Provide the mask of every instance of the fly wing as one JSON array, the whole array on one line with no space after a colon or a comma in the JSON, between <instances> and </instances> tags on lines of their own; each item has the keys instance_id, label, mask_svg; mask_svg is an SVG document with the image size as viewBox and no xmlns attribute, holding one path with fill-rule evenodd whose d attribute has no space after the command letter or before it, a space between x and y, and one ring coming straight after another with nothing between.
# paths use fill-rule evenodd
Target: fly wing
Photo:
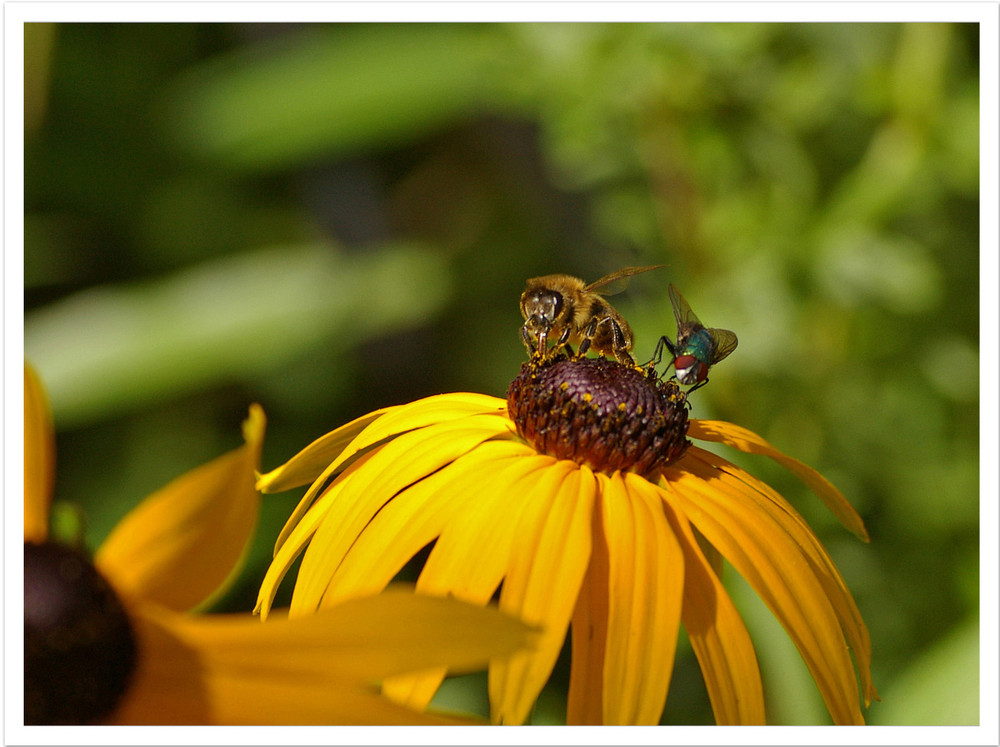
<instances>
[{"instance_id":1,"label":"fly wing","mask_svg":"<svg viewBox=\"0 0 1000 747\"><path fill-rule=\"evenodd\" d=\"M703 328L704 326L694 313L689 305L674 285L671 283L668 288L668 292L673 308L679 331L693 328Z\"/></svg>"},{"instance_id":2,"label":"fly wing","mask_svg":"<svg viewBox=\"0 0 1000 747\"><path fill-rule=\"evenodd\" d=\"M738 344L737 336L731 331L722 329L711 328L707 330L716 344L716 348L711 363L713 365L722 360L732 353L736 348Z\"/></svg>"},{"instance_id":3,"label":"fly wing","mask_svg":"<svg viewBox=\"0 0 1000 747\"><path fill-rule=\"evenodd\" d=\"M601 294L606 296L618 293L625 289L631 276L662 267L666 265L652 265L654 266L634 267L627 267L607 275L591 283L584 288L584 292L590 292L602 289Z\"/></svg>"}]
</instances>

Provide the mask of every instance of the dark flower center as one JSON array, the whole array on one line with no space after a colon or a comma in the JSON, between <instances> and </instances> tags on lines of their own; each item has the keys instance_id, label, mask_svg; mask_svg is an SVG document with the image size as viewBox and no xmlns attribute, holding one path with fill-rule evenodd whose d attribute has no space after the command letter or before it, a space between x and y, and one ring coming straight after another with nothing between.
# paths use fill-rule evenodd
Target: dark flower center
<instances>
[{"instance_id":1,"label":"dark flower center","mask_svg":"<svg viewBox=\"0 0 1000 747\"><path fill-rule=\"evenodd\" d=\"M25 651L24 716L26 724L86 724L99 722L110 714L126 690L137 661L137 647L125 610L112 589L85 556L72 549L52 543L40 544L24 543L24 639Z\"/></svg>"},{"instance_id":2,"label":"dark flower center","mask_svg":"<svg viewBox=\"0 0 1000 747\"><path fill-rule=\"evenodd\" d=\"M675 383L650 376L635 368L602 358L564 358L541 361L534 358L523 364L507 393L508 412L516 425L518 434L539 451L561 459L569 459L608 474L618 470L630 470L644 475L669 465L681 457L691 443L687 440L688 412L685 396Z\"/></svg>"}]
</instances>

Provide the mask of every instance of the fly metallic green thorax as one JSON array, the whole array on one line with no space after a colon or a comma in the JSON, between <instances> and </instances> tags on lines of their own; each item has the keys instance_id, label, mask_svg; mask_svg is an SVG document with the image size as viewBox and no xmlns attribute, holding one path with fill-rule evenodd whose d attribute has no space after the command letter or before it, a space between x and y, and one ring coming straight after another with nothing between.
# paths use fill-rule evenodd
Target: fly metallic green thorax
<instances>
[{"instance_id":1,"label":"fly metallic green thorax","mask_svg":"<svg viewBox=\"0 0 1000 747\"><path fill-rule=\"evenodd\" d=\"M702 328L691 332L691 333L685 341L678 340L676 356L690 355L706 365L710 365L713 361L713 357L717 346L712 337L706 329Z\"/></svg>"},{"instance_id":2,"label":"fly metallic green thorax","mask_svg":"<svg viewBox=\"0 0 1000 747\"><path fill-rule=\"evenodd\" d=\"M682 385L695 385L688 393L707 383L709 368L726 357L737 347L738 341L736 335L729 330L704 327L689 305L672 283L668 289L677 324L676 344L666 336L661 337L654 355L654 360L659 361L664 344L671 354L676 378Z\"/></svg>"}]
</instances>

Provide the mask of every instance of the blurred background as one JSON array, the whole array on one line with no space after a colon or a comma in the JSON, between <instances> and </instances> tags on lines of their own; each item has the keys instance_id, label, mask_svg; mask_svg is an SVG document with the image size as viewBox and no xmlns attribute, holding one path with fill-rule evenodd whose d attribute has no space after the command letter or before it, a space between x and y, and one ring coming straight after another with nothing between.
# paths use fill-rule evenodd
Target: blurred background
<instances>
[{"instance_id":1,"label":"blurred background","mask_svg":"<svg viewBox=\"0 0 1000 747\"><path fill-rule=\"evenodd\" d=\"M318 436L370 410L441 392L474 391L502 396L524 357L517 300L527 277L561 271L591 280L626 265L668 264L636 278L613 302L635 329L637 359L651 355L659 335L676 331L665 287L674 281L705 324L735 330L741 343L694 398L693 416L739 422L827 475L865 517L872 543L856 541L798 481L765 459L731 457L789 497L812 525L843 572L872 633L875 681L883 699L867 712L874 724L973 724L979 719L979 149L978 26L941 24L298 24L29 24L25 31L25 350L49 390L57 429L56 520L67 527L79 518L92 549L131 506L172 478L240 443L239 425L254 400L269 414L263 468L276 466ZM756 643L773 724L823 724L829 717L794 647L764 607L731 569L726 577ZM265 497L262 523L244 574L216 609L250 610L276 535L302 492ZM712 723L696 660L682 641L664 723ZM449 680L438 703L485 713L484 677ZM564 716L567 660L562 662L536 708L535 723L558 723Z\"/></svg>"}]
</instances>

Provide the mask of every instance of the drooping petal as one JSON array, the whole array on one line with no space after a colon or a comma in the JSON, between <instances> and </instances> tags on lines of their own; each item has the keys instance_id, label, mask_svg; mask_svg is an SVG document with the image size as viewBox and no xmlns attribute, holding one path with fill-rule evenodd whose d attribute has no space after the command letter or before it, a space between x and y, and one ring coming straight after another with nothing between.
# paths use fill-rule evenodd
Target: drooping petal
<instances>
[{"instance_id":1,"label":"drooping petal","mask_svg":"<svg viewBox=\"0 0 1000 747\"><path fill-rule=\"evenodd\" d=\"M282 492L314 481L336 460L358 436L367 430L366 436L353 445L352 453L376 443L380 440L410 430L468 415L494 411L503 406L503 401L486 395L457 393L432 396L409 404L379 409L358 418L317 439L285 463L260 477L257 488L263 493ZM377 427L368 429L375 421L379 421Z\"/></svg>"},{"instance_id":2,"label":"drooping petal","mask_svg":"<svg viewBox=\"0 0 1000 747\"><path fill-rule=\"evenodd\" d=\"M317 496L323 485L345 468L348 463L359 454L385 440L407 432L475 415L490 414L497 416L505 411L505 403L497 398L479 394L457 393L429 397L407 405L388 408L363 416L319 439L285 464L260 478L257 486L264 492L281 492L314 479L313 484L296 507L277 538L275 548L276 554ZM514 427L504 420L509 431Z\"/></svg>"},{"instance_id":3,"label":"drooping petal","mask_svg":"<svg viewBox=\"0 0 1000 747\"><path fill-rule=\"evenodd\" d=\"M364 459L368 449L378 449L375 445L383 438L373 439L371 430L367 430L344 449L340 455L327 466L299 502L279 533L274 546L274 553L276 558L293 533L301 539L302 533L298 525L333 477L337 474L351 468L357 459ZM422 426L430 430L415 429L404 433L409 439L418 433L431 433L438 429L453 427L462 428L471 423L476 425L483 424L494 434L510 433L510 426L508 421L493 414L486 416L481 412L470 416L472 420L458 416L446 419L441 423ZM391 413L386 416L389 420L389 427L398 422L398 413ZM413 417L421 417L428 406L424 405ZM461 402L452 406L450 412L455 413ZM405 421L410 426L415 421L411 418ZM302 550L299 548L293 551L296 556ZM385 428L386 424L381 422L380 428ZM381 434L381 429L376 435Z\"/></svg>"},{"instance_id":4,"label":"drooping petal","mask_svg":"<svg viewBox=\"0 0 1000 747\"><path fill-rule=\"evenodd\" d=\"M762 725L766 723L763 689L758 663L751 639L742 619L721 582L712 561L706 557L692 527L683 513L674 510L668 496L664 498L664 512L685 555L685 579L682 620L700 665L717 724L722 725Z\"/></svg>"},{"instance_id":5,"label":"drooping petal","mask_svg":"<svg viewBox=\"0 0 1000 747\"><path fill-rule=\"evenodd\" d=\"M607 479L599 501L609 554L610 605L604 670L603 723L623 725L658 725L665 704L672 672L680 622L684 582L684 556L677 539L673 536L663 511L659 490L639 475L616 473Z\"/></svg>"},{"instance_id":6,"label":"drooping petal","mask_svg":"<svg viewBox=\"0 0 1000 747\"><path fill-rule=\"evenodd\" d=\"M282 492L313 482L347 447L363 430L375 420L394 408L384 408L364 415L322 436L311 443L282 465L259 477L256 487L260 492L266 494Z\"/></svg>"},{"instance_id":7,"label":"drooping petal","mask_svg":"<svg viewBox=\"0 0 1000 747\"><path fill-rule=\"evenodd\" d=\"M572 620L571 651L571 665L567 709L567 725L598 725L604 722L604 666L610 601L608 595L610 585L608 549L601 512L594 510L592 524L592 547L591 558L577 601Z\"/></svg>"},{"instance_id":8,"label":"drooping petal","mask_svg":"<svg viewBox=\"0 0 1000 747\"><path fill-rule=\"evenodd\" d=\"M482 414L449 421L403 434L381 446L366 464L364 469L353 472L352 478L329 504L315 509L325 508L326 512L303 557L290 607L291 614L296 615L316 610L330 580L358 536L380 509L400 491L457 459L484 441L509 431L504 419Z\"/></svg>"},{"instance_id":9,"label":"drooping petal","mask_svg":"<svg viewBox=\"0 0 1000 747\"><path fill-rule=\"evenodd\" d=\"M143 501L119 522L97 552L94 563L120 593L152 601L174 610L188 610L208 603L233 578L256 524L260 499L254 487L254 477L259 461L265 425L263 409L253 404L243 429L246 443L241 447L181 476Z\"/></svg>"},{"instance_id":10,"label":"drooping petal","mask_svg":"<svg viewBox=\"0 0 1000 747\"><path fill-rule=\"evenodd\" d=\"M253 613L260 615L262 620L266 620L281 582L297 558L304 550L326 517L327 507L337 500L338 496L348 488L355 473L363 467L377 452L363 454L355 461L339 476L337 481L326 489L310 511L305 512L291 530L287 540L278 547L262 581Z\"/></svg>"},{"instance_id":11,"label":"drooping petal","mask_svg":"<svg viewBox=\"0 0 1000 747\"><path fill-rule=\"evenodd\" d=\"M819 496L844 526L862 540L868 542L869 538L861 518L840 491L835 488L823 475L801 462L782 453L761 437L749 430L728 422L691 419L687 436L691 438L722 443L747 453L765 455L780 463L801 480L815 493Z\"/></svg>"},{"instance_id":12,"label":"drooping petal","mask_svg":"<svg viewBox=\"0 0 1000 747\"><path fill-rule=\"evenodd\" d=\"M348 598L378 591L391 581L407 562L451 525L460 524L464 533L485 505L492 509L495 496L505 494L503 482L497 478L505 466L524 457L531 449L515 440L497 440L483 443L446 466L395 495L375 516L358 537L333 575L323 596L321 607L328 607ZM488 517L495 524L506 518L503 512L495 512ZM430 590L425 583L422 590L441 593L453 593L453 588ZM491 479L484 485L483 474L491 474Z\"/></svg>"},{"instance_id":13,"label":"drooping petal","mask_svg":"<svg viewBox=\"0 0 1000 747\"><path fill-rule=\"evenodd\" d=\"M818 687L835 722L839 724L863 724L855 673L837 614L827 596L825 588L816 576L805 552L783 527L746 495L750 488L736 480L734 485L721 480L716 472L694 459L685 459L683 469L671 467L665 470L661 485L672 492L671 501L733 565L758 593L783 625L798 648Z\"/></svg>"},{"instance_id":14,"label":"drooping petal","mask_svg":"<svg viewBox=\"0 0 1000 747\"><path fill-rule=\"evenodd\" d=\"M878 697L871 679L870 669L871 659L871 645L869 633L852 595L830 556L805 521L786 500L769 486L721 457L700 449L692 449L689 453L691 457L716 470L719 479L730 484L743 483L752 488L744 493L763 510L772 516L796 542L808 558L814 573L823 585L827 595L834 608L852 651L856 659L866 705Z\"/></svg>"},{"instance_id":15,"label":"drooping petal","mask_svg":"<svg viewBox=\"0 0 1000 747\"><path fill-rule=\"evenodd\" d=\"M453 594L460 598L484 602L490 597L509 566L520 518L528 506L527 492L556 461L551 457L537 454L533 449L517 441L504 443L502 451L509 455L496 460L486 481L480 473L475 492L466 492L461 513L454 515L439 537L420 575L416 588L430 592Z\"/></svg>"},{"instance_id":16,"label":"drooping petal","mask_svg":"<svg viewBox=\"0 0 1000 747\"><path fill-rule=\"evenodd\" d=\"M463 475L460 482L451 486L460 513L454 514L437 539L417 582L418 591L435 595L447 595L474 604L485 605L497 589L509 565L511 549L524 503L519 498L542 471L552 466L554 458L536 454L531 448L517 441L509 441L497 450L510 456L496 459L489 469L490 479L483 481L483 472L462 465ZM404 705L419 710L427 706L446 674L445 670L439 669L422 674L393 678L384 683L383 692ZM494 443L490 442L479 448L477 452ZM459 461L464 462L471 454Z\"/></svg>"},{"instance_id":17,"label":"drooping petal","mask_svg":"<svg viewBox=\"0 0 1000 747\"><path fill-rule=\"evenodd\" d=\"M343 678L367 684L376 683L387 677L441 665L461 674L486 666L490 658L506 656L528 645L537 635L520 621L493 607L474 606L457 600L414 592L412 587L391 587L379 594L353 598L303 618L275 620L262 624L245 615L233 615L231 624L218 623L212 639L203 634L202 640L210 645L212 659L238 664L250 661L254 667L303 672L320 669L314 660L324 649L329 649L329 658L321 669ZM244 650L251 644L268 646L269 654L265 660L249 660Z\"/></svg>"},{"instance_id":18,"label":"drooping petal","mask_svg":"<svg viewBox=\"0 0 1000 747\"><path fill-rule=\"evenodd\" d=\"M483 394L462 392L431 396L395 409L373 423L364 433L364 438L359 441L365 445L416 429L477 415L490 415L499 416L506 412L506 401L499 398Z\"/></svg>"},{"instance_id":19,"label":"drooping petal","mask_svg":"<svg viewBox=\"0 0 1000 747\"><path fill-rule=\"evenodd\" d=\"M55 445L51 413L45 392L34 369L25 362L24 372L24 540L37 543L44 542L48 535L49 506L52 495L54 476L54 459Z\"/></svg>"},{"instance_id":20,"label":"drooping petal","mask_svg":"<svg viewBox=\"0 0 1000 747\"><path fill-rule=\"evenodd\" d=\"M509 567L500 596L500 608L532 625L540 626L544 631L535 654L516 654L508 660L490 666L489 689L493 722L519 724L525 721L534 702L550 674L563 644L590 555L592 514L596 493L595 477L588 468L566 461L558 461L545 471L521 496L524 506L514 540Z\"/></svg>"},{"instance_id":21,"label":"drooping petal","mask_svg":"<svg viewBox=\"0 0 1000 747\"><path fill-rule=\"evenodd\" d=\"M275 621L262 624L246 615L181 616L145 607L136 618L142 658L136 681L116 715L117 723L321 724L442 724L455 722L403 708L378 695L373 685L384 676L440 664L461 672L485 667L491 658L505 656L529 644L533 634L523 624L493 609L476 607L451 600L391 590L381 595L356 599L304 619Z\"/></svg>"}]
</instances>

